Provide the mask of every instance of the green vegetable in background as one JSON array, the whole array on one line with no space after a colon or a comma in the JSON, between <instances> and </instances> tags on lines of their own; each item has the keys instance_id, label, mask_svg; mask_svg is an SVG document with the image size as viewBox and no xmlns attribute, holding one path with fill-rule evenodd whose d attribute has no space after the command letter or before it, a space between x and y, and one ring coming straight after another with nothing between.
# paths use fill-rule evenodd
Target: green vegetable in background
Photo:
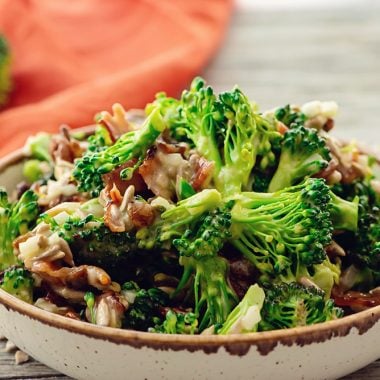
<instances>
[{"instance_id":1,"label":"green vegetable in background","mask_svg":"<svg viewBox=\"0 0 380 380\"><path fill-rule=\"evenodd\" d=\"M29 190L25 192L17 202L11 203L5 190L0 188L0 270L4 270L18 262L13 252L13 242L18 236L26 233L33 227L37 219L39 212L37 201L37 196L34 192Z\"/></svg>"},{"instance_id":2,"label":"green vegetable in background","mask_svg":"<svg viewBox=\"0 0 380 380\"><path fill-rule=\"evenodd\" d=\"M0 281L0 288L4 290L10 294L28 303L33 303L33 290L34 280L30 272L22 268L13 266L5 270Z\"/></svg>"},{"instance_id":3,"label":"green vegetable in background","mask_svg":"<svg viewBox=\"0 0 380 380\"><path fill-rule=\"evenodd\" d=\"M12 88L11 73L11 54L9 46L4 36L0 34L0 108L6 104L8 100L9 94Z\"/></svg>"}]
</instances>

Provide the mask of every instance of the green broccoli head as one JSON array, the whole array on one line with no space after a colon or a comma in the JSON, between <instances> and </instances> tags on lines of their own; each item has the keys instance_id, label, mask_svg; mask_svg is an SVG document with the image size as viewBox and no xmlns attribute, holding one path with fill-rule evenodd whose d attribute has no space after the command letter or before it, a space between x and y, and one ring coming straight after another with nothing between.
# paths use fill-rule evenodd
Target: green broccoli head
<instances>
[{"instance_id":1,"label":"green broccoli head","mask_svg":"<svg viewBox=\"0 0 380 380\"><path fill-rule=\"evenodd\" d=\"M380 284L380 202L377 195L372 187L370 182L364 181L357 181L351 184L344 184L335 186L333 190L347 202L354 200L358 201L358 206L357 229L352 228L345 233L337 237L338 242L344 247L348 255L346 260L350 263L353 264L359 268L361 272L365 271L368 276L359 276L360 278L356 285L360 286L363 285L364 290L376 286Z\"/></svg>"},{"instance_id":2,"label":"green broccoli head","mask_svg":"<svg viewBox=\"0 0 380 380\"><path fill-rule=\"evenodd\" d=\"M323 262L326 258L325 247L331 242L332 226L329 213L330 191L324 180L310 178L300 185L292 187L273 193L241 193L235 197L236 203L232 210L232 238L231 242L248 260L252 262L262 275L271 277L276 274L285 273L289 268L301 265L307 266Z\"/></svg>"},{"instance_id":3,"label":"green broccoli head","mask_svg":"<svg viewBox=\"0 0 380 380\"><path fill-rule=\"evenodd\" d=\"M3 270L18 263L13 251L13 241L20 235L22 235L29 231L34 225L39 213L39 209L37 201L37 196L33 191L29 190L24 193L19 200L13 203L9 202L7 194L5 190L0 188L0 269Z\"/></svg>"},{"instance_id":4,"label":"green broccoli head","mask_svg":"<svg viewBox=\"0 0 380 380\"><path fill-rule=\"evenodd\" d=\"M293 109L288 103L288 105L276 109L274 113L274 117L279 121L289 128L295 128L304 126L306 120L306 116L300 111Z\"/></svg>"},{"instance_id":5,"label":"green broccoli head","mask_svg":"<svg viewBox=\"0 0 380 380\"><path fill-rule=\"evenodd\" d=\"M135 130L128 132L123 135L113 144L104 149L98 146L106 142L106 140L101 140L102 136L95 137L85 155L76 161L73 176L77 180L79 190L85 192L89 192L96 197L104 186L102 178L102 175L115 169L125 163L133 159L137 160L136 164L132 167L122 170L120 174L122 179L130 179L135 171L145 158L148 150L154 143L165 127L164 123L157 108L148 117L140 129Z\"/></svg>"},{"instance_id":6,"label":"green broccoli head","mask_svg":"<svg viewBox=\"0 0 380 380\"><path fill-rule=\"evenodd\" d=\"M173 240L173 244L182 256L198 258L205 256L213 256L221 250L226 240L231 237L230 229L231 223L231 216L230 209L232 206L232 202L224 206L224 210L217 209L217 210L207 213L197 220L197 226L192 226L187 230L185 232L182 237ZM193 234L195 230L197 234Z\"/></svg>"},{"instance_id":7,"label":"green broccoli head","mask_svg":"<svg viewBox=\"0 0 380 380\"><path fill-rule=\"evenodd\" d=\"M85 264L98 266L107 271L114 280L120 281L132 276L131 269L140 259L139 256L143 254L137 248L137 244L134 234L127 232L111 232L107 226L102 223L93 227L87 227L79 229L73 228L71 223L66 222L63 227L62 233L62 237L68 241L71 249L74 254L74 259L77 265Z\"/></svg>"},{"instance_id":8,"label":"green broccoli head","mask_svg":"<svg viewBox=\"0 0 380 380\"><path fill-rule=\"evenodd\" d=\"M162 247L170 248L172 240L183 235L188 228L207 212L214 209L222 204L222 196L216 189L206 189L178 202L175 206L168 207L152 225L141 229L136 234L139 248L144 249L152 249Z\"/></svg>"},{"instance_id":9,"label":"green broccoli head","mask_svg":"<svg viewBox=\"0 0 380 380\"><path fill-rule=\"evenodd\" d=\"M111 146L113 142L109 132L107 128L103 125L101 124L97 124L96 127L94 134L89 137L88 140L89 145L88 148L88 152L94 152L92 153L103 151L103 150L107 149L107 147Z\"/></svg>"},{"instance_id":10,"label":"green broccoli head","mask_svg":"<svg viewBox=\"0 0 380 380\"><path fill-rule=\"evenodd\" d=\"M261 314L262 320L259 324L259 330L262 331L290 328L309 325L333 320L343 316L343 311L339 308L335 307L334 303L331 299L325 300L324 296L324 292L314 287L306 287L296 283L279 283L271 286L265 289L265 299Z\"/></svg>"},{"instance_id":11,"label":"green broccoli head","mask_svg":"<svg viewBox=\"0 0 380 380\"><path fill-rule=\"evenodd\" d=\"M126 282L122 288L122 292L128 292L128 297L130 301L130 304L125 314L125 318L123 324L123 328L142 331L148 331L149 328L153 328L154 326L162 324L164 317L162 310L164 307L168 305L169 299L168 294L157 288L151 288L147 290L141 289L133 282Z\"/></svg>"},{"instance_id":12,"label":"green broccoli head","mask_svg":"<svg viewBox=\"0 0 380 380\"><path fill-rule=\"evenodd\" d=\"M228 194L232 194L242 189L247 187L250 174L256 162L257 152L260 141L257 135L257 127L251 105L246 96L242 93L240 89L236 88L233 91L220 94L219 99L216 103L218 111L217 115L223 127L218 129L221 142L222 155L223 159L219 174L215 180L217 188L223 193Z\"/></svg>"},{"instance_id":13,"label":"green broccoli head","mask_svg":"<svg viewBox=\"0 0 380 380\"><path fill-rule=\"evenodd\" d=\"M156 98L153 103L149 103L145 108L145 112L148 116L154 109L158 108L160 111L162 117L170 132L171 137L178 141L186 141L190 143L192 142L187 138L186 126L184 124L184 118L180 115L183 111L182 110L181 101L177 99L169 97L164 92L156 93Z\"/></svg>"},{"instance_id":14,"label":"green broccoli head","mask_svg":"<svg viewBox=\"0 0 380 380\"><path fill-rule=\"evenodd\" d=\"M19 267L13 266L4 271L1 276L0 283L0 288L12 295L28 303L33 303L33 290L34 280L30 272L24 269Z\"/></svg>"},{"instance_id":15,"label":"green broccoli head","mask_svg":"<svg viewBox=\"0 0 380 380\"><path fill-rule=\"evenodd\" d=\"M376 272L380 272L380 207L374 206L369 210L368 214L362 214L360 218L356 242L355 251L351 251L350 255L354 254L355 259L360 265L368 268Z\"/></svg>"},{"instance_id":16,"label":"green broccoli head","mask_svg":"<svg viewBox=\"0 0 380 380\"><path fill-rule=\"evenodd\" d=\"M170 334L181 334L192 335L198 332L198 322L197 318L195 314L191 312L176 312L175 310L169 309L166 313L165 319L161 325L157 325L153 328L149 329L149 332L161 333Z\"/></svg>"},{"instance_id":17,"label":"green broccoli head","mask_svg":"<svg viewBox=\"0 0 380 380\"><path fill-rule=\"evenodd\" d=\"M59 224L54 219L45 214L40 218L46 223L50 224L52 230L58 233L59 236L67 241L73 253L73 259L77 265L93 265L103 268L115 281L123 282L129 279L137 281L145 286L152 286L154 279L155 273L167 273L171 275L176 275L180 271L178 262L168 259L157 244L157 249L148 250L139 248L135 231L113 232L105 225L103 220L90 214L83 218L73 215L67 218L63 223Z\"/></svg>"},{"instance_id":18,"label":"green broccoli head","mask_svg":"<svg viewBox=\"0 0 380 380\"><path fill-rule=\"evenodd\" d=\"M9 94L11 90L12 86L11 75L11 54L10 49L8 43L4 37L4 36L0 35L0 108L7 103Z\"/></svg>"},{"instance_id":19,"label":"green broccoli head","mask_svg":"<svg viewBox=\"0 0 380 380\"><path fill-rule=\"evenodd\" d=\"M50 153L50 150L52 135L44 132L41 132L37 134L28 138L23 149L25 154L29 157L48 162L52 162L52 157Z\"/></svg>"},{"instance_id":20,"label":"green broccoli head","mask_svg":"<svg viewBox=\"0 0 380 380\"><path fill-rule=\"evenodd\" d=\"M309 177L319 172L326 167L331 158L324 139L315 130L301 126L286 132L282 143L282 147L278 167L270 183L268 191L274 192L296 184L305 179L305 177Z\"/></svg>"},{"instance_id":21,"label":"green broccoli head","mask_svg":"<svg viewBox=\"0 0 380 380\"><path fill-rule=\"evenodd\" d=\"M184 91L180 100L167 98L161 93L153 104L160 109L162 116L167 123L172 136L179 141L189 142L206 159L214 162L213 177L216 189L222 193L230 195L249 187L249 182L252 169L255 165L257 156L260 156L262 165L266 166L275 163L273 148L281 140L281 136L270 122L254 112L251 104L248 99L239 88L216 95L211 87L206 85L202 78L194 78L189 90Z\"/></svg>"}]
</instances>

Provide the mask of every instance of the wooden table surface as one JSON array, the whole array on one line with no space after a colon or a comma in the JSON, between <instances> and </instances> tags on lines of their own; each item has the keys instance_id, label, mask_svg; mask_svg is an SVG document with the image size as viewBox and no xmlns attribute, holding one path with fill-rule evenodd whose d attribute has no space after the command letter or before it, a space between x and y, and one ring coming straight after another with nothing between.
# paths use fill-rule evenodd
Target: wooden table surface
<instances>
[{"instance_id":1,"label":"wooden table surface","mask_svg":"<svg viewBox=\"0 0 380 380\"><path fill-rule=\"evenodd\" d=\"M375 137L379 138L380 74L380 2L368 0L353 2L348 1L346 7L334 6L334 0L327 9L283 9L277 11L265 10L254 5L264 0L245 0L245 8L238 8L232 20L230 29L225 43L217 56L204 73L205 78L218 90L225 90L237 84L264 109L289 103L300 103L314 99L327 100L336 100L341 106L336 133L346 137L358 138L372 143ZM69 379L34 361L15 367L12 354L1 352L5 342L0 342L0 379ZM380 379L380 360L343 379Z\"/></svg>"}]
</instances>

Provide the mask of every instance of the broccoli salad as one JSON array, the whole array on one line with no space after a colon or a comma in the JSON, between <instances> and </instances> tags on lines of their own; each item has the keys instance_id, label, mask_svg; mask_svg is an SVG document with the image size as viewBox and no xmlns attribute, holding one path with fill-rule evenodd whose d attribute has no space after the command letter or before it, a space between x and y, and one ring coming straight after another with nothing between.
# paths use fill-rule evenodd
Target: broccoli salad
<instances>
[{"instance_id":1,"label":"broccoli salad","mask_svg":"<svg viewBox=\"0 0 380 380\"><path fill-rule=\"evenodd\" d=\"M337 105L333 102L311 102L299 107L288 105L261 113L239 88L218 95L200 78L196 78L178 100L161 93L143 110L126 111L120 104L113 105L112 113L102 112L95 117L96 124L92 130L71 130L65 125L56 136L43 133L30 137L24 148L23 179L12 194L0 189L0 287L20 299L50 312L97 325L167 334L235 334L283 329L330 321L380 304L380 181L376 179L380 159L356 143L343 142L329 133L334 126Z\"/></svg>"}]
</instances>

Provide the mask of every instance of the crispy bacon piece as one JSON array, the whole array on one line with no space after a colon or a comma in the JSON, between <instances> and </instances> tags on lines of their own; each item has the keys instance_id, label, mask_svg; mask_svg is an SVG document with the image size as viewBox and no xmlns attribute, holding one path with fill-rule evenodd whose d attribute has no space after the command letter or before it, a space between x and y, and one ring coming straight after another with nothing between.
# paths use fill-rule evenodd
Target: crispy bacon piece
<instances>
[{"instance_id":1,"label":"crispy bacon piece","mask_svg":"<svg viewBox=\"0 0 380 380\"><path fill-rule=\"evenodd\" d=\"M54 286L64 286L72 289L81 290L85 289L89 286L95 287L96 289L104 291L105 290L112 289L114 286L109 275L102 269L95 266L83 265L76 267L59 267L55 262L36 261L32 264L31 271L39 276L51 286L54 291Z\"/></svg>"},{"instance_id":2,"label":"crispy bacon piece","mask_svg":"<svg viewBox=\"0 0 380 380\"><path fill-rule=\"evenodd\" d=\"M334 170L330 175L331 178L336 172L340 174L339 182L345 184L349 184L360 178L364 178L368 173L368 169L367 165L360 161L361 155L359 148L355 150L353 149L349 152L343 152L342 149L346 144L330 136L328 136L326 140L326 144L330 150L332 158ZM322 173L322 178L327 178L326 175L328 172L324 174ZM328 168L324 170L332 171L332 167Z\"/></svg>"},{"instance_id":3,"label":"crispy bacon piece","mask_svg":"<svg viewBox=\"0 0 380 380\"><path fill-rule=\"evenodd\" d=\"M215 166L214 162L208 161L206 159L195 154L190 157L190 163L194 171L191 178L191 183L194 189L198 191L205 187L210 181L212 177L213 171Z\"/></svg>"},{"instance_id":4,"label":"crispy bacon piece","mask_svg":"<svg viewBox=\"0 0 380 380\"><path fill-rule=\"evenodd\" d=\"M34 230L27 233L16 238L13 244L16 256L22 261L27 269L30 270L34 262L41 260L48 262L57 262L55 261L63 262L70 266L74 266L73 256L70 248L67 242L63 239L58 237L52 242L50 240L53 234L48 224L40 223ZM30 255L29 251L32 248L26 249L28 248L23 249L22 243L28 244L27 243L29 239L35 239L35 242L39 251L37 255Z\"/></svg>"},{"instance_id":5,"label":"crispy bacon piece","mask_svg":"<svg viewBox=\"0 0 380 380\"><path fill-rule=\"evenodd\" d=\"M95 321L97 325L112 327L116 328L120 328L122 324L122 319L125 311L128 306L122 303L118 295L112 292L106 292L97 297L95 307ZM86 311L86 317L90 322L91 318L88 308Z\"/></svg>"},{"instance_id":6,"label":"crispy bacon piece","mask_svg":"<svg viewBox=\"0 0 380 380\"><path fill-rule=\"evenodd\" d=\"M131 219L134 226L138 229L152 224L155 218L155 214L153 209L151 205L147 203L139 201L135 201L128 204L127 211Z\"/></svg>"},{"instance_id":7,"label":"crispy bacon piece","mask_svg":"<svg viewBox=\"0 0 380 380\"><path fill-rule=\"evenodd\" d=\"M349 291L343 294L333 294L332 296L334 300L336 305L342 307L349 307L355 311L359 311L367 309L376 306L380 306L380 294L374 293L364 293L356 291Z\"/></svg>"},{"instance_id":8,"label":"crispy bacon piece","mask_svg":"<svg viewBox=\"0 0 380 380\"><path fill-rule=\"evenodd\" d=\"M333 157L329 162L327 167L315 175L316 178L322 178L327 180L336 170L339 166L339 161L335 158Z\"/></svg>"},{"instance_id":9,"label":"crispy bacon piece","mask_svg":"<svg viewBox=\"0 0 380 380\"><path fill-rule=\"evenodd\" d=\"M101 124L107 129L112 140L114 142L122 135L127 132L133 130L133 126L128 122L127 117L127 113L121 104L115 103L112 107L112 114L106 111L100 112L100 117L98 121Z\"/></svg>"},{"instance_id":10,"label":"crispy bacon piece","mask_svg":"<svg viewBox=\"0 0 380 380\"><path fill-rule=\"evenodd\" d=\"M137 163L136 158L125 163L124 164L108 173L104 174L102 177L106 187L112 188L114 184L122 195L124 194L127 188L132 185L135 187L136 192L141 192L146 191L147 187L143 179L137 170L133 174L132 178L129 180L124 180L120 178L120 172L126 168L132 167Z\"/></svg>"},{"instance_id":11,"label":"crispy bacon piece","mask_svg":"<svg viewBox=\"0 0 380 380\"><path fill-rule=\"evenodd\" d=\"M155 215L153 207L149 204L141 201L135 200L134 195L134 187L130 186L125 192L123 198L115 185L110 189L108 185L101 193L100 197L105 209L105 213L104 217L105 225L109 227L112 232L122 232L131 230L133 227L140 228L149 225L154 222Z\"/></svg>"},{"instance_id":12,"label":"crispy bacon piece","mask_svg":"<svg viewBox=\"0 0 380 380\"><path fill-rule=\"evenodd\" d=\"M81 157L83 153L83 150L79 142L71 138L68 127L63 125L60 129L60 134L54 135L53 136L51 141L50 152L54 160L55 161L59 159L69 162L73 162L75 158Z\"/></svg>"},{"instance_id":13,"label":"crispy bacon piece","mask_svg":"<svg viewBox=\"0 0 380 380\"><path fill-rule=\"evenodd\" d=\"M150 190L156 195L173 200L176 195L176 185L178 178L182 178L191 183L195 190L199 190L207 186L211 178L214 167L214 163L207 160L197 154L193 153L187 161L183 156L187 149L187 146L179 144L171 144L160 142L150 149L145 160L138 170Z\"/></svg>"},{"instance_id":14,"label":"crispy bacon piece","mask_svg":"<svg viewBox=\"0 0 380 380\"><path fill-rule=\"evenodd\" d=\"M113 232L123 232L127 230L125 220L123 220L120 210L116 204L110 203L106 206L105 210L104 221L106 226Z\"/></svg>"},{"instance_id":15,"label":"crispy bacon piece","mask_svg":"<svg viewBox=\"0 0 380 380\"><path fill-rule=\"evenodd\" d=\"M178 154L184 155L189 148L187 144L183 143L168 143L162 140L158 140L157 145L158 149L162 151L163 153L167 154L180 153Z\"/></svg>"},{"instance_id":16,"label":"crispy bacon piece","mask_svg":"<svg viewBox=\"0 0 380 380\"><path fill-rule=\"evenodd\" d=\"M169 199L174 199L176 193L175 188L176 179L178 175L184 178L184 172L190 169L189 164L179 153L172 153L168 154L163 151L161 146L154 146L149 150L146 158L143 163L139 168L139 172L148 187L156 196L160 196Z\"/></svg>"},{"instance_id":17,"label":"crispy bacon piece","mask_svg":"<svg viewBox=\"0 0 380 380\"><path fill-rule=\"evenodd\" d=\"M285 134L289 129L285 124L279 121L277 123L277 130L281 135L285 135Z\"/></svg>"}]
</instances>

